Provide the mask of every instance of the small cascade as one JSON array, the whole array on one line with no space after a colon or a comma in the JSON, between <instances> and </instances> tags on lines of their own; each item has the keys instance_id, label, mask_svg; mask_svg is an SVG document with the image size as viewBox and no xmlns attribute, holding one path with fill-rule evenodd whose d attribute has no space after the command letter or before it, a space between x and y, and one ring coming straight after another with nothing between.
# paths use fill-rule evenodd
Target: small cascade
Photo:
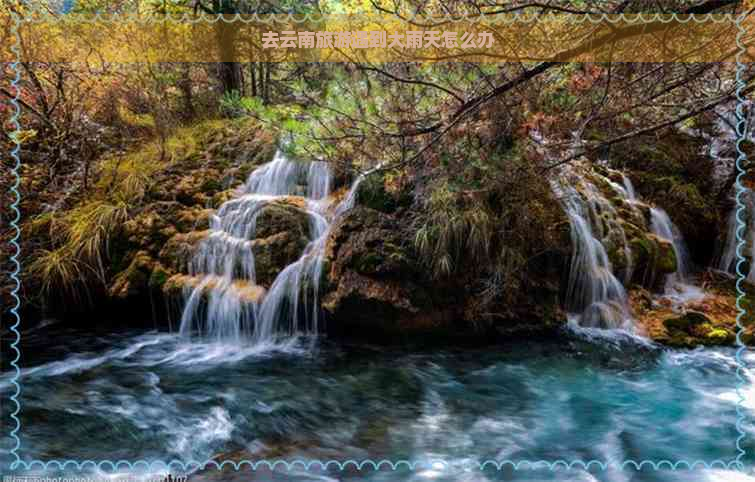
<instances>
[{"instance_id":1,"label":"small cascade","mask_svg":"<svg viewBox=\"0 0 755 482\"><path fill-rule=\"evenodd\" d=\"M677 270L673 273L666 276L664 291L665 296L681 304L695 300L702 299L705 295L702 289L691 283L690 257L681 232L662 208L654 207L650 209L651 219L650 227L653 234L671 243L676 259Z\"/></svg>"},{"instance_id":2,"label":"small cascade","mask_svg":"<svg viewBox=\"0 0 755 482\"><path fill-rule=\"evenodd\" d=\"M742 255L750 258L750 264L746 279L751 283L755 283L755 238L755 192L751 189L745 189L742 193L740 198L743 205L744 209L740 218L745 223L745 229L740 232L740 236L745 242ZM737 237L737 232L739 225L737 218L739 209L736 203L728 216L726 236L722 251L717 266L721 270L736 275L738 262L737 251L738 240Z\"/></svg>"},{"instance_id":3,"label":"small cascade","mask_svg":"<svg viewBox=\"0 0 755 482\"><path fill-rule=\"evenodd\" d=\"M663 209L656 207L650 209L651 217L651 231L659 237L668 241L672 244L676 259L677 267L677 271L667 276L667 288L669 284L682 284L687 282L689 278L689 257L687 249L680 231Z\"/></svg>"},{"instance_id":4,"label":"small cascade","mask_svg":"<svg viewBox=\"0 0 755 482\"><path fill-rule=\"evenodd\" d=\"M328 165L323 162L295 162L287 159L279 150L272 161L251 172L240 196L223 204L212 219L208 237L200 244L190 267L190 275L195 281L189 288L179 331L184 335L198 334L205 338L220 340L251 340L256 344L273 344L281 336L288 336L300 332L312 335L318 332L319 304L318 296L325 244L332 219L352 206L360 177L345 198L334 210L330 210L330 194L332 178ZM304 207L309 218L309 241L299 259L282 270L267 291L256 284L255 265L252 243L255 237L257 216L269 202L302 195Z\"/></svg>"},{"instance_id":5,"label":"small cascade","mask_svg":"<svg viewBox=\"0 0 755 482\"><path fill-rule=\"evenodd\" d=\"M633 324L629 311L627 294L622 283L614 274L605 244L612 243L623 243L623 247L628 253L627 245L623 230L617 220L615 209L593 184L583 177L578 177L576 184L579 189L567 184L554 185L554 192L561 199L570 222L572 245L572 253L568 284L565 299L566 309L573 314L580 326L632 330Z\"/></svg>"}]
</instances>

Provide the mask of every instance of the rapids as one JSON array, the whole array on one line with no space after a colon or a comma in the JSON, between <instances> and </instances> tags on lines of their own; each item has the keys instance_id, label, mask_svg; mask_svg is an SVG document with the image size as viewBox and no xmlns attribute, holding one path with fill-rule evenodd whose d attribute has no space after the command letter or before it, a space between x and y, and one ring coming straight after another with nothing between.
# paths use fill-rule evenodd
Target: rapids
<instances>
[{"instance_id":1,"label":"rapids","mask_svg":"<svg viewBox=\"0 0 755 482\"><path fill-rule=\"evenodd\" d=\"M354 470L277 471L277 480L510 480L512 470L478 469L484 460L642 460L730 460L736 456L734 349L667 350L605 329L599 338L566 331L560 340L525 342L463 350L414 347L395 348L321 343L315 353L295 337L276 351L262 351L252 345L241 348L211 341L191 342L177 334L129 331L79 332L57 325L26 334L22 341L21 454L23 460L73 458L80 460L203 460L215 456L287 459L370 459L444 460L447 466L361 472ZM750 480L743 475L718 469L691 474L609 469L605 471L519 471L525 480L722 480ZM751 369L745 370L745 415L752 417L755 406ZM270 472L265 468L253 475L247 469L234 480L271 480ZM7 370L0 378L0 394L6 400L12 389ZM44 472L50 476L80 474L70 467ZM755 449L750 424L743 425L750 433L744 444L750 454ZM11 403L2 405L3 420L10 423ZM209 473L195 475L195 480L220 480ZM744 355L747 363L755 362L751 353Z\"/></svg>"}]
</instances>

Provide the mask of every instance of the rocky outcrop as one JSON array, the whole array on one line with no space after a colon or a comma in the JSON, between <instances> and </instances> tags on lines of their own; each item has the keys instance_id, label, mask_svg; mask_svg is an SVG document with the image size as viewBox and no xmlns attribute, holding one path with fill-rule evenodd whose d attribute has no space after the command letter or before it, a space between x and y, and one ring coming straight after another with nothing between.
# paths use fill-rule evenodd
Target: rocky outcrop
<instances>
[{"instance_id":1,"label":"rocky outcrop","mask_svg":"<svg viewBox=\"0 0 755 482\"><path fill-rule=\"evenodd\" d=\"M356 334L362 330L395 335L423 331L430 332L448 330L454 319L452 309L433 303L433 298L424 285L420 272L420 267L411 248L411 242L394 217L368 207L358 206L346 214L333 228L327 242L326 255L326 290L323 298L323 308L328 314L329 323L335 330L348 334Z\"/></svg>"},{"instance_id":2,"label":"rocky outcrop","mask_svg":"<svg viewBox=\"0 0 755 482\"><path fill-rule=\"evenodd\" d=\"M197 277L181 274L176 274L169 278L162 287L163 292L168 295L177 298L183 297L187 289L195 289L201 285L202 289L201 296L208 297L221 283L227 283L227 281L219 277ZM230 287L236 294L239 299L247 303L257 303L261 301L266 293L266 288L247 281L241 280L235 280L229 283Z\"/></svg>"},{"instance_id":3,"label":"rocky outcrop","mask_svg":"<svg viewBox=\"0 0 755 482\"><path fill-rule=\"evenodd\" d=\"M399 340L417 336L462 339L488 336L501 337L537 333L554 332L565 323L566 317L559 307L559 276L565 258L548 253L533 258L525 270L532 275L527 286L519 287L520 293L529 293L513 303L482 301L481 294L468 285L468 279L462 277L443 279L430 278L414 247L414 234L405 222L406 211L388 208L396 201L386 201L378 204L387 213L365 206L357 206L336 223L327 242L327 265L323 306L328 316L329 332L362 338ZM367 203L373 206L374 197L367 197ZM481 312L490 307L496 313ZM492 297L498 299L502 293L494 293Z\"/></svg>"},{"instance_id":4,"label":"rocky outcrop","mask_svg":"<svg viewBox=\"0 0 755 482\"><path fill-rule=\"evenodd\" d=\"M661 289L665 279L665 275L673 273L677 270L677 263L676 254L672 243L653 234L644 233L634 236L629 242L633 272L632 281L641 285L655 289Z\"/></svg>"},{"instance_id":5,"label":"rocky outcrop","mask_svg":"<svg viewBox=\"0 0 755 482\"><path fill-rule=\"evenodd\" d=\"M417 228L427 221L428 213L419 196L429 196L433 185L411 186L408 174L399 180L379 171L365 179L356 195L356 206L334 223L327 241L320 296L329 334L367 337L371 340L432 336L513 336L555 332L567 319L562 307L571 247L569 222L557 201L544 195L517 212L526 222L509 224L504 230L506 207L494 196L477 205L490 211L496 234L490 237L490 251L502 252L516 268L504 276L493 267L460 255L453 270L442 277L433 272L417 251ZM265 130L238 130L221 125L171 159L153 174L141 198L128 207L127 218L108 235L102 294L94 299L104 305L113 303L157 317L153 307L165 305L160 298L181 300L186 290L197 287L202 280L191 275L190 263L197 249L212 234L209 228L218 207L238 194L236 189L254 168L271 159L276 145ZM583 175L599 190L601 206L590 214L593 224L606 227L598 234L617 276L629 287L633 313L650 338L672 346L731 344L736 331L733 286L712 291L710 296L681 310L658 298L667 274L677 271L678 262L672 243L650 233L651 205L629 199L615 187L622 184L621 172L604 167L588 165ZM269 203L258 210L254 238L241 241L254 253L256 284L235 280L230 287L244 300L259 302L278 274L301 256L309 240L312 220L304 208L305 199L292 195ZM694 176L678 163L668 163L679 154L663 149L650 161L664 164L666 171L655 173L621 155L641 197L667 209L699 250L714 231L704 232L711 220L710 204L702 194L710 189L697 170ZM489 194L473 190L450 194L455 203L464 203L464 196L483 198ZM521 238L511 249L502 233ZM335 189L333 206L347 193L342 189ZM224 280L204 279L207 291ZM345 182L348 172L338 171L336 185ZM691 204L679 204L686 195ZM550 232L525 234L524 230Z\"/></svg>"}]
</instances>

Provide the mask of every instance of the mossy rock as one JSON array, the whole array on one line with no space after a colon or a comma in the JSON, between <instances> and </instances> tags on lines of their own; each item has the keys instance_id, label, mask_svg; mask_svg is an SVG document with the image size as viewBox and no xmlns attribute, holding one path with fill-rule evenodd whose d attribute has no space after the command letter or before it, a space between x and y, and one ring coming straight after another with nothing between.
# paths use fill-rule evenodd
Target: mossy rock
<instances>
[{"instance_id":1,"label":"mossy rock","mask_svg":"<svg viewBox=\"0 0 755 482\"><path fill-rule=\"evenodd\" d=\"M633 279L636 283L640 284L648 288L657 288L657 284L663 281L665 275L673 273L677 270L677 257L672 243L666 240L651 234L647 234L643 236L637 236L631 239L629 243L632 255L632 259L634 272Z\"/></svg>"},{"instance_id":2,"label":"mossy rock","mask_svg":"<svg viewBox=\"0 0 755 482\"><path fill-rule=\"evenodd\" d=\"M731 343L735 339L735 335L727 330L722 328L711 328L705 335L705 340L707 344L714 345L727 345Z\"/></svg>"},{"instance_id":3,"label":"mossy rock","mask_svg":"<svg viewBox=\"0 0 755 482\"><path fill-rule=\"evenodd\" d=\"M668 241L656 237L655 242L658 248L656 261L654 267L654 272L661 274L670 274L676 272L678 262L673 244Z\"/></svg>"},{"instance_id":4,"label":"mossy rock","mask_svg":"<svg viewBox=\"0 0 755 482\"><path fill-rule=\"evenodd\" d=\"M113 298L121 299L125 299L145 293L149 285L150 278L155 262L146 251L139 251L134 256L127 269L116 275L108 290L109 295Z\"/></svg>"},{"instance_id":5,"label":"mossy rock","mask_svg":"<svg viewBox=\"0 0 755 482\"><path fill-rule=\"evenodd\" d=\"M730 345L736 340L736 335L729 329L719 326L707 316L702 313L694 311L690 311L681 316L664 320L663 324L667 331L669 337L663 341L670 346L691 348L702 345L707 346Z\"/></svg>"},{"instance_id":6,"label":"mossy rock","mask_svg":"<svg viewBox=\"0 0 755 482\"><path fill-rule=\"evenodd\" d=\"M262 239L283 232L290 232L297 237L307 237L309 230L309 215L302 209L292 203L284 201L274 201L261 208L256 219L256 237Z\"/></svg>"},{"instance_id":7,"label":"mossy rock","mask_svg":"<svg viewBox=\"0 0 755 482\"><path fill-rule=\"evenodd\" d=\"M200 189L205 193L214 195L216 193L223 190L223 186L220 180L212 178L208 178L201 184Z\"/></svg>"},{"instance_id":8,"label":"mossy rock","mask_svg":"<svg viewBox=\"0 0 755 482\"><path fill-rule=\"evenodd\" d=\"M688 312L676 318L667 319L663 321L665 328L669 331L682 331L686 333L692 333L692 330L699 325L710 324L711 320L704 314L696 311L688 311Z\"/></svg>"},{"instance_id":9,"label":"mossy rock","mask_svg":"<svg viewBox=\"0 0 755 482\"><path fill-rule=\"evenodd\" d=\"M175 214L174 224L177 231L180 232L185 233L193 231L201 231L209 229L212 216L214 214L214 210L210 209L196 208L191 208L182 210Z\"/></svg>"},{"instance_id":10,"label":"mossy rock","mask_svg":"<svg viewBox=\"0 0 755 482\"><path fill-rule=\"evenodd\" d=\"M375 272L380 264L383 262L383 257L375 252L368 252L363 255L356 260L355 261L356 268L358 272L366 274Z\"/></svg>"},{"instance_id":11,"label":"mossy rock","mask_svg":"<svg viewBox=\"0 0 755 482\"><path fill-rule=\"evenodd\" d=\"M262 286L269 287L284 268L300 258L308 242L307 238L299 231L283 231L265 238L258 238L251 243L251 248L254 255L256 283Z\"/></svg>"},{"instance_id":12,"label":"mossy rock","mask_svg":"<svg viewBox=\"0 0 755 482\"><path fill-rule=\"evenodd\" d=\"M158 256L161 263L168 269L179 272L184 270L192 258L199 243L208 236L209 231L195 231L187 233L179 233L170 238L164 245L160 251Z\"/></svg>"}]
</instances>

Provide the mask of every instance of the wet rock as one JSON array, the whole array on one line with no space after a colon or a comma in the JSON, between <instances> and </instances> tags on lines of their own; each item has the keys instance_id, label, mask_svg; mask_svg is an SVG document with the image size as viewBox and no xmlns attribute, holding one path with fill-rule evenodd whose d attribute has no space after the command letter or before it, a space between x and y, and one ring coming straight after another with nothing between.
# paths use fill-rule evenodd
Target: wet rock
<instances>
[{"instance_id":1,"label":"wet rock","mask_svg":"<svg viewBox=\"0 0 755 482\"><path fill-rule=\"evenodd\" d=\"M250 245L254 254L256 279L259 284L268 287L271 285L279 273L287 266L299 259L305 248L308 242L307 238L290 231L283 231L264 238L254 240Z\"/></svg>"},{"instance_id":2,"label":"wet rock","mask_svg":"<svg viewBox=\"0 0 755 482\"><path fill-rule=\"evenodd\" d=\"M223 278L215 276L201 277L178 274L169 278L164 284L162 290L168 297L175 298L182 297L186 291L195 289L201 285L202 287L201 296L208 297L213 291L219 289L222 285L226 289L234 291L237 298L247 303L259 303L263 298L266 292L265 288L245 280L235 280L229 281Z\"/></svg>"},{"instance_id":3,"label":"wet rock","mask_svg":"<svg viewBox=\"0 0 755 482\"><path fill-rule=\"evenodd\" d=\"M700 325L706 324L710 324L710 319L703 313L692 311L690 311L679 317L668 319L663 322L668 331L682 331L690 333L691 332Z\"/></svg>"},{"instance_id":4,"label":"wet rock","mask_svg":"<svg viewBox=\"0 0 755 482\"><path fill-rule=\"evenodd\" d=\"M199 243L209 235L209 230L203 231L194 231L187 233L179 233L170 238L159 252L159 258L162 264L168 269L174 272L178 272L185 271Z\"/></svg>"},{"instance_id":5,"label":"wet rock","mask_svg":"<svg viewBox=\"0 0 755 482\"><path fill-rule=\"evenodd\" d=\"M277 200L268 204L261 209L256 218L256 239L262 239L283 232L290 232L296 238L302 237L307 238L309 234L309 215L297 203L296 197L291 199Z\"/></svg>"},{"instance_id":6,"label":"wet rock","mask_svg":"<svg viewBox=\"0 0 755 482\"><path fill-rule=\"evenodd\" d=\"M171 276L171 272L165 268L157 261L154 266L148 282L149 287L151 290L155 290L160 291Z\"/></svg>"},{"instance_id":7,"label":"wet rock","mask_svg":"<svg viewBox=\"0 0 755 482\"><path fill-rule=\"evenodd\" d=\"M629 241L633 266L633 280L637 283L649 288L659 288L663 283L665 275L673 273L677 270L677 263L676 254L672 243L652 234L647 233L643 236L636 236Z\"/></svg>"},{"instance_id":8,"label":"wet rock","mask_svg":"<svg viewBox=\"0 0 755 482\"><path fill-rule=\"evenodd\" d=\"M250 248L254 254L256 279L259 284L269 287L280 272L287 266L300 258L309 241L310 219L308 214L301 206L301 201L297 198L292 198L275 201L263 207L257 216L255 238L250 244Z\"/></svg>"},{"instance_id":9,"label":"wet rock","mask_svg":"<svg viewBox=\"0 0 755 482\"><path fill-rule=\"evenodd\" d=\"M665 340L668 345L679 347L693 347L701 345L725 345L732 344L735 340L735 334L729 329L717 325L711 318L700 312L693 311L689 311L681 316L665 320L663 323L668 333L668 338Z\"/></svg>"},{"instance_id":10,"label":"wet rock","mask_svg":"<svg viewBox=\"0 0 755 482\"><path fill-rule=\"evenodd\" d=\"M180 232L184 233L192 231L201 231L209 229L211 219L214 213L214 209L204 208L199 208L195 207L179 211L175 214L174 223L175 228Z\"/></svg>"}]
</instances>

